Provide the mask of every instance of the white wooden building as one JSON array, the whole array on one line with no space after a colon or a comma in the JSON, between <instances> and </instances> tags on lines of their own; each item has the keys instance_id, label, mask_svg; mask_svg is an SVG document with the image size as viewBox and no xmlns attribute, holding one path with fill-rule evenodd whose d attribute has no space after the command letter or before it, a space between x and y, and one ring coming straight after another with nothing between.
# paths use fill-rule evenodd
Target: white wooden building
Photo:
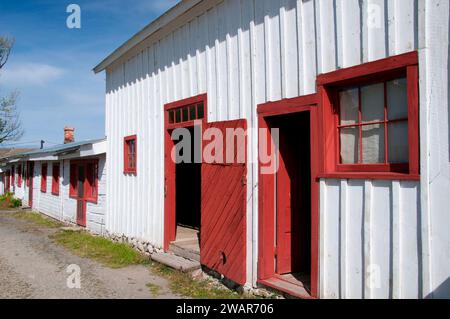
<instances>
[{"instance_id":1,"label":"white wooden building","mask_svg":"<svg viewBox=\"0 0 450 319\"><path fill-rule=\"evenodd\" d=\"M106 172L108 195L106 226L108 232L147 241L168 251L185 225L200 231L200 256L202 263L236 282L249 286L266 285L297 295L305 295L304 285L311 296L322 298L427 298L450 297L450 251L449 112L449 1L443 0L185 0L154 21L122 45L95 68L95 72L106 71L106 133L108 140ZM191 127L193 118L203 120L204 127L248 127L246 165L227 174L223 169L202 163L200 171L178 174L183 169L168 161L171 144L170 134L176 127ZM270 176L261 176L258 154L258 128L277 128L281 130L280 171ZM304 180L290 175L292 159L300 164ZM238 201L245 195L242 207L219 205L228 196ZM225 186L242 187L230 177L238 175L241 171L243 188L236 194ZM198 215L182 221L187 206L192 210L195 203ZM198 174L186 181L186 174Z\"/></svg>"},{"instance_id":2,"label":"white wooden building","mask_svg":"<svg viewBox=\"0 0 450 319\"><path fill-rule=\"evenodd\" d=\"M60 221L80 225L97 234L105 234L106 193L106 139L70 143L19 154L2 160L6 164L2 169L2 193L9 192L14 193L14 197L22 200L23 205Z\"/></svg>"}]
</instances>

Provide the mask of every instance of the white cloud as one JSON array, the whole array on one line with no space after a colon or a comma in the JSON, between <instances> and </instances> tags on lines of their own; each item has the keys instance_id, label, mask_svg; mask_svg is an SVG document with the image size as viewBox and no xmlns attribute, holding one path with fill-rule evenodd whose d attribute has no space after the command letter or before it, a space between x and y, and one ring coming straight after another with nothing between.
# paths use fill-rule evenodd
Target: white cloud
<instances>
[{"instance_id":1,"label":"white cloud","mask_svg":"<svg viewBox=\"0 0 450 319\"><path fill-rule=\"evenodd\" d=\"M12 64L4 66L0 74L0 84L10 87L39 86L45 86L51 82L57 80L64 74L64 70L60 68L46 64L34 63L28 63Z\"/></svg>"}]
</instances>

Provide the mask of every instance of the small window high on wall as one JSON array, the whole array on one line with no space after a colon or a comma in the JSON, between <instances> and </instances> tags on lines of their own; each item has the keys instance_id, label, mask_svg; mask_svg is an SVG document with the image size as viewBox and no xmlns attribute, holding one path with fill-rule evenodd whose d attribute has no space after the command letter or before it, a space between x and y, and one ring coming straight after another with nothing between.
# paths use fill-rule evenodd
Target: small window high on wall
<instances>
[{"instance_id":1,"label":"small window high on wall","mask_svg":"<svg viewBox=\"0 0 450 319\"><path fill-rule=\"evenodd\" d=\"M419 179L419 143L418 120L418 60L416 52L406 54L368 63L362 65L325 74L318 76L319 92L321 96L323 120L323 150L324 160L323 173L331 177L356 178L380 178Z\"/></svg>"},{"instance_id":2,"label":"small window high on wall","mask_svg":"<svg viewBox=\"0 0 450 319\"><path fill-rule=\"evenodd\" d=\"M136 174L137 172L137 139L136 135L132 135L134 136L129 136L124 138L124 173L127 174Z\"/></svg>"}]
</instances>

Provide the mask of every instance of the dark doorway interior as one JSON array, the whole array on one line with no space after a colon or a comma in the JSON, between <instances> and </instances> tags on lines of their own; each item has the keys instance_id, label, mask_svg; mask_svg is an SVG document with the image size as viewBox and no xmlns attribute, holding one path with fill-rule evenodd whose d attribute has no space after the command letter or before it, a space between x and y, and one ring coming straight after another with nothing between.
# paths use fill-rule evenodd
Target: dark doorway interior
<instances>
[{"instance_id":1,"label":"dark doorway interior","mask_svg":"<svg viewBox=\"0 0 450 319\"><path fill-rule=\"evenodd\" d=\"M177 247L198 254L200 249L199 242L199 237L201 218L201 163L195 163L195 157L194 153L195 147L194 139L195 137L194 130L201 128L188 127L190 133L191 145L191 158L190 162L183 162L176 165L175 173L176 195L176 238L171 247ZM184 157L185 154L182 151L180 155ZM177 142L182 143L183 141Z\"/></svg>"},{"instance_id":2,"label":"dark doorway interior","mask_svg":"<svg viewBox=\"0 0 450 319\"><path fill-rule=\"evenodd\" d=\"M199 230L200 226L201 194L201 163L195 163L194 154L194 127L189 128L191 139L191 163L184 163L176 164L176 218L177 226L181 226Z\"/></svg>"},{"instance_id":3,"label":"dark doorway interior","mask_svg":"<svg viewBox=\"0 0 450 319\"><path fill-rule=\"evenodd\" d=\"M299 281L304 287L309 286L311 267L311 190L310 135L310 116L308 111L293 114L271 117L268 124L273 128L279 128L280 153L279 160L279 167L276 177L276 215L275 240L276 254L275 273L292 282Z\"/></svg>"}]
</instances>

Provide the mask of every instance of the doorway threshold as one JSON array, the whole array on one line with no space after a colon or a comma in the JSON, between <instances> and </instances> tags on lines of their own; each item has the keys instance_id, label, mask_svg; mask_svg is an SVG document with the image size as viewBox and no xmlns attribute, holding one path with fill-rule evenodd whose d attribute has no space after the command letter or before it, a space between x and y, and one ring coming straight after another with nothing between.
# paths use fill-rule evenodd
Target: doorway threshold
<instances>
[{"instance_id":1,"label":"doorway threshold","mask_svg":"<svg viewBox=\"0 0 450 319\"><path fill-rule=\"evenodd\" d=\"M273 277L266 279L257 281L258 283L269 288L283 293L295 298L304 299L314 299L310 293L308 289L306 289L302 282L298 281L294 282L289 276L278 275L274 275Z\"/></svg>"},{"instance_id":2,"label":"doorway threshold","mask_svg":"<svg viewBox=\"0 0 450 319\"><path fill-rule=\"evenodd\" d=\"M178 225L177 230L176 240L170 243L169 251L175 255L188 259L195 261L200 262L200 251L199 234L198 230L192 229L187 227L179 226Z\"/></svg>"}]
</instances>

